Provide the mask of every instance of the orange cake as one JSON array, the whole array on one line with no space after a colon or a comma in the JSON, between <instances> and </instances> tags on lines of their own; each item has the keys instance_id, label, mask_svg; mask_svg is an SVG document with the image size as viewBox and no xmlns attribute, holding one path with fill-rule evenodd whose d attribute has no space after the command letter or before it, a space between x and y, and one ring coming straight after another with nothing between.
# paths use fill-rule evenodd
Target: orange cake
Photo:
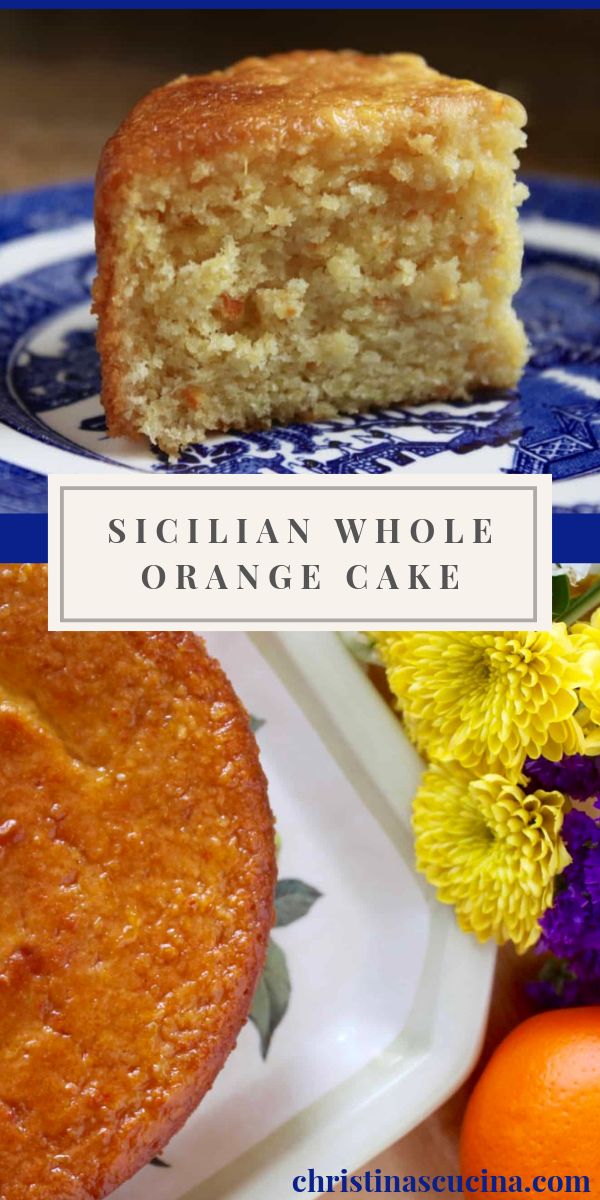
<instances>
[{"instance_id":1,"label":"orange cake","mask_svg":"<svg viewBox=\"0 0 600 1200\"><path fill-rule=\"evenodd\" d=\"M143 98L104 149L97 179L96 220L99 271L95 291L105 408L111 433L145 435L170 453L217 430L266 427L274 422L319 419L402 402L467 397L477 387L513 387L526 360L526 341L510 302L519 283L522 248L516 210L526 191L515 182L516 150L524 144L524 108L515 100L468 81L446 78L413 54L370 56L347 52L299 52L246 61L206 76L180 78Z\"/></svg>"},{"instance_id":2,"label":"orange cake","mask_svg":"<svg viewBox=\"0 0 600 1200\"><path fill-rule=\"evenodd\" d=\"M45 567L0 566L0 1194L3 1200L90 1200L107 1195L162 1148L212 1084L247 1017L264 958L273 911L274 839L265 781L246 713L221 669L194 635L162 633L47 633Z\"/></svg>"}]
</instances>

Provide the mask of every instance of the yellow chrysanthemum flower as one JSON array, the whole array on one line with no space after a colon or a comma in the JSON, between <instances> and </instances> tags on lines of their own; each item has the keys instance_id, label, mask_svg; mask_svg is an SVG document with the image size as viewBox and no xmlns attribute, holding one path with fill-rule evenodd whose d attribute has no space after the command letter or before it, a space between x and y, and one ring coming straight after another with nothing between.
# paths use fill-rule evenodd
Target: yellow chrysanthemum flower
<instances>
[{"instance_id":1,"label":"yellow chrysanthemum flower","mask_svg":"<svg viewBox=\"0 0 600 1200\"><path fill-rule=\"evenodd\" d=\"M583 753L591 756L600 755L600 727L596 726L591 726L585 733L585 738L584 742Z\"/></svg>"},{"instance_id":2,"label":"yellow chrysanthemum flower","mask_svg":"<svg viewBox=\"0 0 600 1200\"><path fill-rule=\"evenodd\" d=\"M580 699L586 710L579 719L584 729L585 739L584 752L598 754L600 747L600 607L592 615L589 623L582 623L572 626L572 641L586 665L589 675L589 681L580 689Z\"/></svg>"},{"instance_id":3,"label":"yellow chrysanthemum flower","mask_svg":"<svg viewBox=\"0 0 600 1200\"><path fill-rule=\"evenodd\" d=\"M389 685L397 701L408 732L418 748L434 761L457 761L474 772L498 770L514 776L520 772L526 755L535 758L542 754L553 761L583 749L583 734L574 714L578 704L577 688L590 677L563 624L556 624L551 631L486 633L482 632L376 633L372 635L386 669Z\"/></svg>"},{"instance_id":4,"label":"yellow chrysanthemum flower","mask_svg":"<svg viewBox=\"0 0 600 1200\"><path fill-rule=\"evenodd\" d=\"M582 730L583 742L582 753L589 755L600 755L600 726L595 724L588 709L582 703L576 714L576 718Z\"/></svg>"},{"instance_id":5,"label":"yellow chrysanthemum flower","mask_svg":"<svg viewBox=\"0 0 600 1200\"><path fill-rule=\"evenodd\" d=\"M571 860L560 835L567 802L561 793L538 791L527 795L519 784L492 773L476 779L457 764L434 764L428 769L415 798L413 810L417 866L436 889L440 901L454 906L461 929L475 933L481 941L493 938L500 944L512 940L520 954L535 944L540 935L538 921L552 902L554 879Z\"/></svg>"}]
</instances>

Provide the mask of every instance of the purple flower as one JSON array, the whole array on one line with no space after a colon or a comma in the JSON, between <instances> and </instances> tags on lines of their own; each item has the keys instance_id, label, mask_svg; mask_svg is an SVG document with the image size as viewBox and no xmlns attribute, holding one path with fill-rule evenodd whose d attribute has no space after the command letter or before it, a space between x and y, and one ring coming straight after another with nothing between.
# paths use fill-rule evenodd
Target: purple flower
<instances>
[{"instance_id":1,"label":"purple flower","mask_svg":"<svg viewBox=\"0 0 600 1200\"><path fill-rule=\"evenodd\" d=\"M542 1007L600 1002L600 821L579 810L572 810L565 817L562 834L573 860L557 880L554 903L541 920L542 936L538 945L539 952L554 956L543 967L538 981L531 986L532 995Z\"/></svg>"},{"instance_id":2,"label":"purple flower","mask_svg":"<svg viewBox=\"0 0 600 1200\"><path fill-rule=\"evenodd\" d=\"M600 808L600 755L576 755L563 757L559 762L551 762L543 758L526 760L524 770L534 787L549 791L558 790L576 800L584 801L592 797L596 797L596 805Z\"/></svg>"}]
</instances>

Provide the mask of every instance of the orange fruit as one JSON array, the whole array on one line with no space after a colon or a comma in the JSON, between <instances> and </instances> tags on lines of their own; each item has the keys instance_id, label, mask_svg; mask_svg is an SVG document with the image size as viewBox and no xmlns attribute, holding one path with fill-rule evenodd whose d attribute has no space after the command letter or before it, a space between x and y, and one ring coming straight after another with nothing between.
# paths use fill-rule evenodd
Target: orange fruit
<instances>
[{"instance_id":1,"label":"orange fruit","mask_svg":"<svg viewBox=\"0 0 600 1200\"><path fill-rule=\"evenodd\" d=\"M474 1088L466 1110L461 1135L461 1172L463 1177L481 1175L482 1170L507 1179L521 1177L511 1196L535 1195L533 1181L535 1177L589 1176L589 1195L600 1198L600 1006L543 1013L523 1022L499 1045ZM569 1190L564 1186L544 1187L546 1193Z\"/></svg>"}]
</instances>

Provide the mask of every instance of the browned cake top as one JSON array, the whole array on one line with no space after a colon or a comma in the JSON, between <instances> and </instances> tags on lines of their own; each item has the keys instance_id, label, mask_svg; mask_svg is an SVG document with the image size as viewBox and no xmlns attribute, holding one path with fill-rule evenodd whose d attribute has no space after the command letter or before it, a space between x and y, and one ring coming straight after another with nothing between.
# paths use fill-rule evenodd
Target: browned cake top
<instances>
[{"instance_id":1,"label":"browned cake top","mask_svg":"<svg viewBox=\"0 0 600 1200\"><path fill-rule=\"evenodd\" d=\"M410 54L370 56L351 51L299 51L265 58L248 58L227 69L204 76L182 77L148 94L135 108L106 147L101 165L101 178L107 173L149 172L193 156L213 156L220 151L238 147L293 148L312 140L381 138L387 129L397 131L420 115L434 123L445 112L481 108L488 114L510 113L520 123L526 118L520 103L469 81L448 78L429 67L421 57Z\"/></svg>"},{"instance_id":2,"label":"browned cake top","mask_svg":"<svg viewBox=\"0 0 600 1200\"><path fill-rule=\"evenodd\" d=\"M194 635L123 633L47 633L46 628L46 574L41 566L0 567L0 1192L3 1200L87 1200L107 1194L163 1145L211 1084L246 1017L263 960L272 916L274 876L273 832L264 779L247 716L218 664Z\"/></svg>"}]
</instances>

